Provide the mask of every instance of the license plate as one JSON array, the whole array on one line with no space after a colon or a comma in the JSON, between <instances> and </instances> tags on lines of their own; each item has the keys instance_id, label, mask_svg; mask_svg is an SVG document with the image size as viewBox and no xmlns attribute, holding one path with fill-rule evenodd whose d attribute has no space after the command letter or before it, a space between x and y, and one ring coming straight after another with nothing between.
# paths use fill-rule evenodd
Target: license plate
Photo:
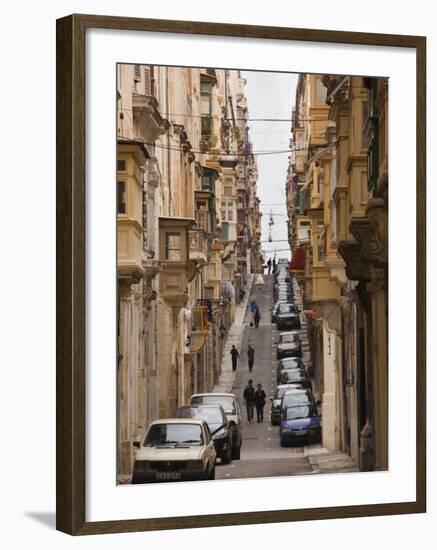
<instances>
[{"instance_id":1,"label":"license plate","mask_svg":"<svg viewBox=\"0 0 437 550\"><path fill-rule=\"evenodd\" d=\"M162 480L177 480L181 478L181 474L178 472L164 472L162 473L157 473L156 475L157 479Z\"/></svg>"},{"instance_id":2,"label":"license plate","mask_svg":"<svg viewBox=\"0 0 437 550\"><path fill-rule=\"evenodd\" d=\"M300 431L296 431L292 433L296 436L307 435L308 433L308 431L306 430L298 430Z\"/></svg>"}]
</instances>

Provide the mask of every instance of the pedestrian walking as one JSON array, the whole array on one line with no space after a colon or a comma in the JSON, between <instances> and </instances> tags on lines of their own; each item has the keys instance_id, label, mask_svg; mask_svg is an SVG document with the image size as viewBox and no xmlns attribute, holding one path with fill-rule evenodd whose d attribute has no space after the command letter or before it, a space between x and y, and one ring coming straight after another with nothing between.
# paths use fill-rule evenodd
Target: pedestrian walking
<instances>
[{"instance_id":1,"label":"pedestrian walking","mask_svg":"<svg viewBox=\"0 0 437 550\"><path fill-rule=\"evenodd\" d=\"M254 403L255 388L254 388L252 379L248 379L248 384L245 389L243 395L246 405L247 417L249 423L253 419Z\"/></svg>"},{"instance_id":2,"label":"pedestrian walking","mask_svg":"<svg viewBox=\"0 0 437 550\"><path fill-rule=\"evenodd\" d=\"M250 327L253 327L254 325L254 317L255 313L258 308L258 306L255 300L252 300L250 304L250 309L252 317L251 321L250 322Z\"/></svg>"},{"instance_id":3,"label":"pedestrian walking","mask_svg":"<svg viewBox=\"0 0 437 550\"><path fill-rule=\"evenodd\" d=\"M270 257L267 262L268 272L269 275L271 272L272 265L272 261Z\"/></svg>"},{"instance_id":4,"label":"pedestrian walking","mask_svg":"<svg viewBox=\"0 0 437 550\"><path fill-rule=\"evenodd\" d=\"M254 397L253 399L257 414L257 421L258 423L263 422L263 414L264 408L266 401L266 395L260 383L259 384L258 382L256 391L254 393Z\"/></svg>"},{"instance_id":5,"label":"pedestrian walking","mask_svg":"<svg viewBox=\"0 0 437 550\"><path fill-rule=\"evenodd\" d=\"M255 351L252 345L250 344L248 344L247 354L248 360L248 367L250 372L252 371L254 363Z\"/></svg>"},{"instance_id":6,"label":"pedestrian walking","mask_svg":"<svg viewBox=\"0 0 437 550\"><path fill-rule=\"evenodd\" d=\"M239 353L235 346L233 344L230 352L232 363L232 370L235 371L236 371L237 367L237 362L239 357Z\"/></svg>"},{"instance_id":7,"label":"pedestrian walking","mask_svg":"<svg viewBox=\"0 0 437 550\"><path fill-rule=\"evenodd\" d=\"M261 317L258 307L255 312L254 317L255 328L258 328Z\"/></svg>"},{"instance_id":8,"label":"pedestrian walking","mask_svg":"<svg viewBox=\"0 0 437 550\"><path fill-rule=\"evenodd\" d=\"M272 265L273 267L273 273L277 272L276 271L276 260L274 257Z\"/></svg>"}]
</instances>

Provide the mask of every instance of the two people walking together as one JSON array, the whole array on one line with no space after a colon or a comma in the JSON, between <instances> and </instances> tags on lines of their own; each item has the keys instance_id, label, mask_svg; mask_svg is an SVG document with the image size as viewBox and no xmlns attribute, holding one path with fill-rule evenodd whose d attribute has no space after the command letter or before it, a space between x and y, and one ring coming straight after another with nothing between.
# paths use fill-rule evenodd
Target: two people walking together
<instances>
[{"instance_id":1,"label":"two people walking together","mask_svg":"<svg viewBox=\"0 0 437 550\"><path fill-rule=\"evenodd\" d=\"M254 411L255 407L257 414L257 423L263 422L263 416L264 408L266 401L266 395L260 383L257 384L255 389L252 378L250 379L244 391L243 396L245 401L248 421L249 422L253 421Z\"/></svg>"},{"instance_id":2,"label":"two people walking together","mask_svg":"<svg viewBox=\"0 0 437 550\"><path fill-rule=\"evenodd\" d=\"M255 352L254 347L250 344L248 344L247 352L248 366L249 371L251 372L253 368L255 357ZM240 354L235 346L233 344L230 352L232 365L232 370L236 372L238 361Z\"/></svg>"}]
</instances>

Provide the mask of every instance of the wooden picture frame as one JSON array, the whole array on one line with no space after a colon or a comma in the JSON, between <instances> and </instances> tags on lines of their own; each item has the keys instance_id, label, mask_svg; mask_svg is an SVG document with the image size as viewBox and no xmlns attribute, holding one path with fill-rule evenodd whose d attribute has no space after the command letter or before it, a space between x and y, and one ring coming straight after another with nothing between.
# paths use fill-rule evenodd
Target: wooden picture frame
<instances>
[{"instance_id":1,"label":"wooden picture frame","mask_svg":"<svg viewBox=\"0 0 437 550\"><path fill-rule=\"evenodd\" d=\"M426 508L426 294L426 91L426 41L425 37L258 26L85 15L79 14L57 20L57 296L57 529L72 535L107 533L312 520L425 512ZM417 197L417 360L416 365L417 387L416 499L410 502L239 513L94 522L87 522L85 518L85 438L86 418L85 395L85 259L86 255L85 228L85 52L85 31L90 28L111 29L266 39L399 47L412 49L416 51L417 119L416 149L417 173L416 183Z\"/></svg>"}]
</instances>

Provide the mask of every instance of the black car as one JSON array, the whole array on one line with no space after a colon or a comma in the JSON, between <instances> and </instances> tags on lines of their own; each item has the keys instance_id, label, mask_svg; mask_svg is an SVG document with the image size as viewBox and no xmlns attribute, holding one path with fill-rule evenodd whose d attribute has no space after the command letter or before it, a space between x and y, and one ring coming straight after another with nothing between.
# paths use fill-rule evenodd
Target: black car
<instances>
[{"instance_id":1,"label":"black car","mask_svg":"<svg viewBox=\"0 0 437 550\"><path fill-rule=\"evenodd\" d=\"M284 300L276 300L274 304L271 311L271 322L274 323L276 322L276 316L280 305L283 304L290 304L295 310L297 314L298 312L298 307L294 304L293 299L294 298L290 297Z\"/></svg>"},{"instance_id":2,"label":"black car","mask_svg":"<svg viewBox=\"0 0 437 550\"><path fill-rule=\"evenodd\" d=\"M287 291L281 290L280 292L274 293L273 298L274 301L285 301L290 303L294 303L295 302L293 294Z\"/></svg>"},{"instance_id":3,"label":"black car","mask_svg":"<svg viewBox=\"0 0 437 550\"><path fill-rule=\"evenodd\" d=\"M306 372L304 363L301 358L297 357L288 357L278 361L277 368L277 376L282 370L300 369Z\"/></svg>"},{"instance_id":4,"label":"black car","mask_svg":"<svg viewBox=\"0 0 437 550\"><path fill-rule=\"evenodd\" d=\"M279 337L279 341L277 343L277 360L281 359L285 357L302 357L302 350L301 341L299 335L295 330L291 332L286 332L280 333Z\"/></svg>"},{"instance_id":5,"label":"black car","mask_svg":"<svg viewBox=\"0 0 437 550\"><path fill-rule=\"evenodd\" d=\"M299 330L301 327L300 318L297 310L297 306L290 304L280 304L279 308L276 314L276 322L278 330L289 329L295 329Z\"/></svg>"},{"instance_id":6,"label":"black car","mask_svg":"<svg viewBox=\"0 0 437 550\"><path fill-rule=\"evenodd\" d=\"M283 281L275 283L273 288L276 290L278 290L283 289L288 290L291 292L293 292L293 288L291 283L287 282L281 282Z\"/></svg>"},{"instance_id":7,"label":"black car","mask_svg":"<svg viewBox=\"0 0 437 550\"><path fill-rule=\"evenodd\" d=\"M291 383L295 383L293 379L302 379L307 377L305 370L296 368L294 369L282 369L278 371L277 376L277 384L280 385ZM295 382L298 383L300 382Z\"/></svg>"},{"instance_id":8,"label":"black car","mask_svg":"<svg viewBox=\"0 0 437 550\"><path fill-rule=\"evenodd\" d=\"M280 272L282 273L278 273L278 274L275 278L275 282L282 282L291 283L291 279L289 275L285 272Z\"/></svg>"},{"instance_id":9,"label":"black car","mask_svg":"<svg viewBox=\"0 0 437 550\"><path fill-rule=\"evenodd\" d=\"M301 384L303 388L312 391L312 384L311 380L307 377L306 373L298 369L285 369L279 372L278 379L278 383L282 385L283 384L292 384L297 383Z\"/></svg>"},{"instance_id":10,"label":"black car","mask_svg":"<svg viewBox=\"0 0 437 550\"><path fill-rule=\"evenodd\" d=\"M218 404L200 405L193 404L179 407L176 412L176 418L192 418L204 420L207 424L210 430L217 456L221 458L222 463L227 464L231 462L232 458L232 435L226 415L222 406Z\"/></svg>"}]
</instances>

